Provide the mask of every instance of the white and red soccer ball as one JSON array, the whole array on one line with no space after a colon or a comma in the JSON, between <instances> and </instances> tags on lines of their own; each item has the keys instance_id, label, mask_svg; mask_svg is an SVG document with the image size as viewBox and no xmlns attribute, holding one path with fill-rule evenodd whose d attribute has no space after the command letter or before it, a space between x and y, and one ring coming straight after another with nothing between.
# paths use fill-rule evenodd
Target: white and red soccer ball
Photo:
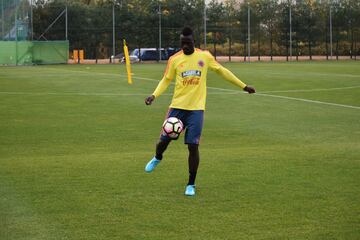
<instances>
[{"instance_id":1,"label":"white and red soccer ball","mask_svg":"<svg viewBox=\"0 0 360 240\"><path fill-rule=\"evenodd\" d=\"M182 131L183 131L184 126L181 120L175 117L170 117L165 120L162 126L163 132L165 134L172 139L177 139Z\"/></svg>"}]
</instances>

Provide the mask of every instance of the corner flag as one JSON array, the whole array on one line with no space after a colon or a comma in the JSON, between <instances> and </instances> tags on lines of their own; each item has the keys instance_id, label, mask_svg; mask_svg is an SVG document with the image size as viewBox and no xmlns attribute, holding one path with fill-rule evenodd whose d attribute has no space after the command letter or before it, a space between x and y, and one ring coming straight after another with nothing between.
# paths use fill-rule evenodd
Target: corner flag
<instances>
[{"instance_id":1,"label":"corner flag","mask_svg":"<svg viewBox=\"0 0 360 240\"><path fill-rule=\"evenodd\" d=\"M123 46L125 59L126 65L128 81L128 84L132 84L131 69L130 61L129 56L128 47L127 47L125 39L123 40L124 48Z\"/></svg>"}]
</instances>

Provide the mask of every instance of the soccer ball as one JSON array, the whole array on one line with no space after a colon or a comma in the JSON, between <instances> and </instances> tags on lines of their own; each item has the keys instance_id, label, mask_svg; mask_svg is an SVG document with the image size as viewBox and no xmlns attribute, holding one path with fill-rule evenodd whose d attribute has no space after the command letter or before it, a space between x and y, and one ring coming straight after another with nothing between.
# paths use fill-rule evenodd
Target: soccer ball
<instances>
[{"instance_id":1,"label":"soccer ball","mask_svg":"<svg viewBox=\"0 0 360 240\"><path fill-rule=\"evenodd\" d=\"M166 135L172 139L177 139L182 131L184 126L181 120L175 117L170 117L165 120L162 127L163 131Z\"/></svg>"}]
</instances>

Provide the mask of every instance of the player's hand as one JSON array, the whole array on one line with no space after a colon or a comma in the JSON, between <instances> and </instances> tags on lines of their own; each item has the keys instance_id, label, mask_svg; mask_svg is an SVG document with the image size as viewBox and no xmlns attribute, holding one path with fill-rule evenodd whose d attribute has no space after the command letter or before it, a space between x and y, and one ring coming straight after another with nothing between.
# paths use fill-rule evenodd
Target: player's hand
<instances>
[{"instance_id":1,"label":"player's hand","mask_svg":"<svg viewBox=\"0 0 360 240\"><path fill-rule=\"evenodd\" d=\"M255 88L254 88L250 86L246 86L244 87L246 88L242 89L250 94L252 94L256 92Z\"/></svg>"},{"instance_id":2,"label":"player's hand","mask_svg":"<svg viewBox=\"0 0 360 240\"><path fill-rule=\"evenodd\" d=\"M150 96L145 99L145 104L147 105L151 105L155 98L155 96L153 95Z\"/></svg>"}]
</instances>

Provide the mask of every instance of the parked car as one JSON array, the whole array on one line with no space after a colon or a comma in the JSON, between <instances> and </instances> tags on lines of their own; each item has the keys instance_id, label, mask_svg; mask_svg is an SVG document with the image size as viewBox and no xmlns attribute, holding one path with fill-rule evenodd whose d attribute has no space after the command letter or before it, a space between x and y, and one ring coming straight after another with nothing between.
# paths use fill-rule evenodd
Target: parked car
<instances>
[{"instance_id":1,"label":"parked car","mask_svg":"<svg viewBox=\"0 0 360 240\"><path fill-rule=\"evenodd\" d=\"M122 63L126 62L125 61L124 53L121 53L117 55L116 54L115 59L120 59L118 60ZM131 63L138 62L139 60L137 56L131 56L129 53L129 58Z\"/></svg>"},{"instance_id":2,"label":"parked car","mask_svg":"<svg viewBox=\"0 0 360 240\"><path fill-rule=\"evenodd\" d=\"M134 50L130 52L129 57L131 62L148 61L158 61L159 59L159 54L158 49L154 48L140 48L140 52L139 53L139 49L134 49ZM168 58L179 50L180 49L172 48L168 48L166 49L162 48L161 51L161 60L168 60ZM126 61L124 60L126 59L122 58L122 62Z\"/></svg>"},{"instance_id":3,"label":"parked car","mask_svg":"<svg viewBox=\"0 0 360 240\"><path fill-rule=\"evenodd\" d=\"M167 48L167 52L168 58L169 58L176 53L182 49L180 48Z\"/></svg>"}]
</instances>

